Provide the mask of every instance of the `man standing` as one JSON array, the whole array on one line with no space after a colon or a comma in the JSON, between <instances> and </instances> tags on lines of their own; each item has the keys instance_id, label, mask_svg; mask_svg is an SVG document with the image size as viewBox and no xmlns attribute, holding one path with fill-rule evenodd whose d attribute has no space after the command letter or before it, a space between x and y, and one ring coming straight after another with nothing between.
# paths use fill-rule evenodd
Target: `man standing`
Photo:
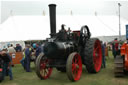
<instances>
[{"instance_id":1,"label":"man standing","mask_svg":"<svg viewBox=\"0 0 128 85\"><path fill-rule=\"evenodd\" d=\"M41 52L41 48L38 43L37 45L36 43L36 53L35 54L37 58Z\"/></svg>"},{"instance_id":2,"label":"man standing","mask_svg":"<svg viewBox=\"0 0 128 85\"><path fill-rule=\"evenodd\" d=\"M1 55L4 61L3 68L3 80L7 73L10 77L10 80L13 80L12 69L11 64L12 60L10 55L5 51L3 51L2 50Z\"/></svg>"},{"instance_id":3,"label":"man standing","mask_svg":"<svg viewBox=\"0 0 128 85\"><path fill-rule=\"evenodd\" d=\"M118 52L119 43L117 38L116 37L112 44L112 50L114 58L116 58L116 57L119 53L118 54L119 50Z\"/></svg>"},{"instance_id":4,"label":"man standing","mask_svg":"<svg viewBox=\"0 0 128 85\"><path fill-rule=\"evenodd\" d=\"M105 46L101 40L102 52L102 67L105 68L106 68L105 55Z\"/></svg>"},{"instance_id":5,"label":"man standing","mask_svg":"<svg viewBox=\"0 0 128 85\"><path fill-rule=\"evenodd\" d=\"M16 44L16 49L15 47L16 52L21 52L22 50L22 48L20 44Z\"/></svg>"},{"instance_id":6,"label":"man standing","mask_svg":"<svg viewBox=\"0 0 128 85\"><path fill-rule=\"evenodd\" d=\"M8 52L12 59L13 55L14 57L16 52L12 44L9 46L8 47ZM13 61L12 63L13 68L14 66Z\"/></svg>"},{"instance_id":7,"label":"man standing","mask_svg":"<svg viewBox=\"0 0 128 85\"><path fill-rule=\"evenodd\" d=\"M32 51L30 44L29 46L28 44L25 50L25 68L26 72L31 72L30 67L30 59Z\"/></svg>"},{"instance_id":8,"label":"man standing","mask_svg":"<svg viewBox=\"0 0 128 85\"><path fill-rule=\"evenodd\" d=\"M12 44L8 47L8 53L15 53L16 52Z\"/></svg>"}]
</instances>

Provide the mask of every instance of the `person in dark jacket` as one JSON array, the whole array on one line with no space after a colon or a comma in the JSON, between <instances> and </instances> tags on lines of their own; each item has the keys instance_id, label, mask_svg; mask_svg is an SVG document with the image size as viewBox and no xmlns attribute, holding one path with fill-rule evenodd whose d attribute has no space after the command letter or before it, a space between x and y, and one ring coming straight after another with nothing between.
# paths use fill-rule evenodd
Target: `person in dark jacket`
<instances>
[{"instance_id":1,"label":"person in dark jacket","mask_svg":"<svg viewBox=\"0 0 128 85\"><path fill-rule=\"evenodd\" d=\"M20 44L16 44L16 49L15 47L16 52L21 52L22 50L22 48Z\"/></svg>"},{"instance_id":2,"label":"person in dark jacket","mask_svg":"<svg viewBox=\"0 0 128 85\"><path fill-rule=\"evenodd\" d=\"M27 45L26 49L25 50L25 59L24 64L26 72L31 72L30 65L30 61L32 50L30 45Z\"/></svg>"},{"instance_id":3,"label":"person in dark jacket","mask_svg":"<svg viewBox=\"0 0 128 85\"><path fill-rule=\"evenodd\" d=\"M112 44L112 52L115 60L116 57L119 53L119 43L117 38L116 37Z\"/></svg>"},{"instance_id":4,"label":"person in dark jacket","mask_svg":"<svg viewBox=\"0 0 128 85\"><path fill-rule=\"evenodd\" d=\"M11 57L6 51L2 51L1 54L3 61L4 59L3 70L3 80L7 73L9 76L11 81L12 79L13 81L12 69L11 65L12 61Z\"/></svg>"},{"instance_id":5,"label":"person in dark jacket","mask_svg":"<svg viewBox=\"0 0 128 85\"><path fill-rule=\"evenodd\" d=\"M0 83L3 79L3 67L4 61L1 54L1 49L0 52Z\"/></svg>"},{"instance_id":6,"label":"person in dark jacket","mask_svg":"<svg viewBox=\"0 0 128 85\"><path fill-rule=\"evenodd\" d=\"M37 58L41 52L41 48L38 43L37 45L36 43L36 53L35 54Z\"/></svg>"},{"instance_id":7,"label":"person in dark jacket","mask_svg":"<svg viewBox=\"0 0 128 85\"><path fill-rule=\"evenodd\" d=\"M102 52L102 67L105 68L106 68L105 55L105 46L101 40Z\"/></svg>"}]
</instances>

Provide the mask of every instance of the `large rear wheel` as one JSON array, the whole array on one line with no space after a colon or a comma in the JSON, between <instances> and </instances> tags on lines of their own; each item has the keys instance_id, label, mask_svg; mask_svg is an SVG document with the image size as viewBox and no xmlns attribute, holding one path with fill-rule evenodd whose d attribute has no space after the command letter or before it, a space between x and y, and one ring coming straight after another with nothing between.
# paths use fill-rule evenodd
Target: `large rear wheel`
<instances>
[{"instance_id":1,"label":"large rear wheel","mask_svg":"<svg viewBox=\"0 0 128 85\"><path fill-rule=\"evenodd\" d=\"M66 66L66 70L68 78L72 81L76 81L80 79L82 72L82 62L81 57L78 53L74 52L72 53L68 56L68 58Z\"/></svg>"},{"instance_id":2,"label":"large rear wheel","mask_svg":"<svg viewBox=\"0 0 128 85\"><path fill-rule=\"evenodd\" d=\"M49 78L52 72L52 68L47 66L49 66L49 64L50 60L46 58L48 57L44 56L44 54L42 53L37 57L36 62L36 72L37 76L41 79L45 79Z\"/></svg>"},{"instance_id":3,"label":"large rear wheel","mask_svg":"<svg viewBox=\"0 0 128 85\"><path fill-rule=\"evenodd\" d=\"M100 71L102 63L102 51L101 44L100 40L96 38L91 38L93 39L88 39L88 41L87 41L84 49L81 53L83 61L83 62L86 66L88 72L91 73L96 73Z\"/></svg>"}]
</instances>

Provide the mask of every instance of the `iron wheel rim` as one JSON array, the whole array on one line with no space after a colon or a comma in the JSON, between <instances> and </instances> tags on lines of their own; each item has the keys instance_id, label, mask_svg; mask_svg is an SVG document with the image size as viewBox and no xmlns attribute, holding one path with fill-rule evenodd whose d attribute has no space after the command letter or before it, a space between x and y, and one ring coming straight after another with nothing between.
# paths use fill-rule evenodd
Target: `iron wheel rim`
<instances>
[{"instance_id":1,"label":"iron wheel rim","mask_svg":"<svg viewBox=\"0 0 128 85\"><path fill-rule=\"evenodd\" d=\"M97 73L99 70L100 70L102 62L102 53L101 44L99 40L96 40L95 44L94 45L93 55L93 59L94 67Z\"/></svg>"},{"instance_id":2,"label":"iron wheel rim","mask_svg":"<svg viewBox=\"0 0 128 85\"><path fill-rule=\"evenodd\" d=\"M79 80L81 76L82 70L82 63L81 58L79 54L75 54L73 59L72 62L72 74L74 78L75 81Z\"/></svg>"}]
</instances>

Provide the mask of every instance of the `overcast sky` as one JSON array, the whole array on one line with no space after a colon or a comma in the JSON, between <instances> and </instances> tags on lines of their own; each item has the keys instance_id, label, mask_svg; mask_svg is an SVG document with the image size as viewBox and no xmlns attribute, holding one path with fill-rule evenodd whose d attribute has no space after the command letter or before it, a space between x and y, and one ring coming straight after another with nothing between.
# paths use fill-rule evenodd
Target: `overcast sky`
<instances>
[{"instance_id":1,"label":"overcast sky","mask_svg":"<svg viewBox=\"0 0 128 85\"><path fill-rule=\"evenodd\" d=\"M118 3L121 3L122 7L121 5L121 17L128 20L128 9L127 11L128 7L128 1L116 0L110 0L112 1L108 0L2 0L1 5L2 5L1 8L1 15L2 21L6 20L10 15L15 15L13 16L18 15L44 15L42 14L48 15L49 11L48 8L48 4L53 3L57 4L57 14L60 15L70 15L72 10L72 12L74 16L77 15L83 15L87 16L90 15L94 15L95 17L95 14L100 15L116 15L117 17L118 13Z\"/></svg>"}]
</instances>

